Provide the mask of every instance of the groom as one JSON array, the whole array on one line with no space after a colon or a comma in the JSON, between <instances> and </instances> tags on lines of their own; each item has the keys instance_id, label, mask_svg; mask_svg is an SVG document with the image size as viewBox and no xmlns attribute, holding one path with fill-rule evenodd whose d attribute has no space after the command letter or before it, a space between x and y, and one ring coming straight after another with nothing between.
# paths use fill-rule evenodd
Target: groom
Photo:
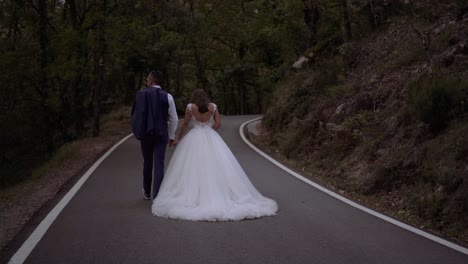
<instances>
[{"instance_id":1,"label":"groom","mask_svg":"<svg viewBox=\"0 0 468 264\"><path fill-rule=\"evenodd\" d=\"M144 159L143 170L143 194L145 199L150 200L151 188L152 185L152 198L156 198L164 176L164 165L166 145L173 143L178 122L178 118L173 97L162 89L160 85L163 81L163 77L161 71L151 71L146 80L146 84L147 88L138 91L135 103L132 110L131 123L133 134L140 141L142 154ZM153 175L153 165L154 167L154 178Z\"/></svg>"}]
</instances>

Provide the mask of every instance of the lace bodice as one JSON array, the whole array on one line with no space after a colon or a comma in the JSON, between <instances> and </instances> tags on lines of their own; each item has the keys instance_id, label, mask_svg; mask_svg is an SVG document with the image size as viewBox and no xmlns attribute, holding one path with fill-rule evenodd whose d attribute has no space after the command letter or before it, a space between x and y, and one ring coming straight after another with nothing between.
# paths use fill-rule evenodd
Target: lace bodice
<instances>
[{"instance_id":1,"label":"lace bodice","mask_svg":"<svg viewBox=\"0 0 468 264\"><path fill-rule=\"evenodd\" d=\"M192 112L192 103L191 103L187 105L188 112L189 110L191 114L191 117L190 126L194 128L200 127L198 128L209 127L213 127L215 123L214 118L214 114L217 108L217 105L213 103L214 109L213 107L213 112L212 112L210 117L207 122L202 122L196 119Z\"/></svg>"}]
</instances>

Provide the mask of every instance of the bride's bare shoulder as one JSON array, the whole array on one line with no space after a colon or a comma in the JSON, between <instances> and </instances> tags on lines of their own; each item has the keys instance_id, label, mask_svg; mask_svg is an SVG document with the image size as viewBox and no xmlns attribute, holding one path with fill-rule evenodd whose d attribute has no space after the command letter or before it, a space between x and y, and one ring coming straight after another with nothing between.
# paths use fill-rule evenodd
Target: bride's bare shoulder
<instances>
[{"instance_id":1,"label":"bride's bare shoulder","mask_svg":"<svg viewBox=\"0 0 468 264\"><path fill-rule=\"evenodd\" d=\"M210 112L212 112L216 110L216 104L212 103L209 103L209 104L208 108Z\"/></svg>"},{"instance_id":2,"label":"bride's bare shoulder","mask_svg":"<svg viewBox=\"0 0 468 264\"><path fill-rule=\"evenodd\" d=\"M189 104L191 105L192 110L198 111L198 109L199 109L197 105L193 103Z\"/></svg>"}]
</instances>

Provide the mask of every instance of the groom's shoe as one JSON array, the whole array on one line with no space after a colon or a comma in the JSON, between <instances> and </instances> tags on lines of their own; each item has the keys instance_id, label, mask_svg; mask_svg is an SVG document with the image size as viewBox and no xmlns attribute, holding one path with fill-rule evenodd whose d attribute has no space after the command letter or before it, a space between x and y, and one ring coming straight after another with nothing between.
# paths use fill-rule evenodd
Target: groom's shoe
<instances>
[{"instance_id":1,"label":"groom's shoe","mask_svg":"<svg viewBox=\"0 0 468 264\"><path fill-rule=\"evenodd\" d=\"M145 200L150 200L150 195L146 194L145 190L143 189L142 188L142 192Z\"/></svg>"}]
</instances>

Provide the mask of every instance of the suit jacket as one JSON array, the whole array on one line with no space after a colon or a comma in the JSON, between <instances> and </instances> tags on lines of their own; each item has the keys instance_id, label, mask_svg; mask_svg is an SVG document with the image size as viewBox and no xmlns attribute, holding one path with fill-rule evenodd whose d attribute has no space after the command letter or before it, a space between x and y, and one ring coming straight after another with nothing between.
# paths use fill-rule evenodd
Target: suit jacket
<instances>
[{"instance_id":1,"label":"suit jacket","mask_svg":"<svg viewBox=\"0 0 468 264\"><path fill-rule=\"evenodd\" d=\"M168 97L168 93L159 88L150 87L145 89L138 91L136 96L136 100L132 110L131 123L133 133L136 138L140 140L147 135L163 136L168 137L168 112L169 106Z\"/></svg>"}]
</instances>

